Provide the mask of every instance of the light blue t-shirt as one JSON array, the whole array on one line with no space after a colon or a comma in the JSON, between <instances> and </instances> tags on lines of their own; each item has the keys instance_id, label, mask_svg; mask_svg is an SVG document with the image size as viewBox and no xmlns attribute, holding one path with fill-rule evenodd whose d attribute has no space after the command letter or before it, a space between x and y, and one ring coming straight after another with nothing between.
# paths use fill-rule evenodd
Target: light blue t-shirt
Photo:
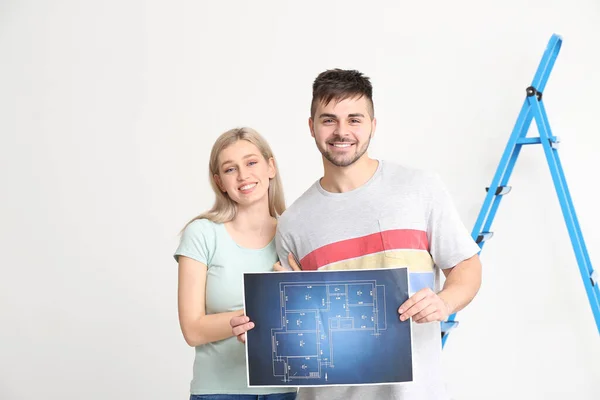
<instances>
[{"instance_id":1,"label":"light blue t-shirt","mask_svg":"<svg viewBox=\"0 0 600 400\"><path fill-rule=\"evenodd\" d=\"M265 272L272 271L273 265L278 260L274 239L262 249L250 249L242 247L233 240L223 225L204 219L198 219L189 224L183 232L180 243L174 255L177 262L179 254L201 262L208 267L206 285L206 314L229 312L243 309L243 272ZM191 394L263 394L296 391L296 388L247 388L247 380L245 346L234 337L195 347L195 359L193 369L193 378L191 382Z\"/></svg>"}]
</instances>

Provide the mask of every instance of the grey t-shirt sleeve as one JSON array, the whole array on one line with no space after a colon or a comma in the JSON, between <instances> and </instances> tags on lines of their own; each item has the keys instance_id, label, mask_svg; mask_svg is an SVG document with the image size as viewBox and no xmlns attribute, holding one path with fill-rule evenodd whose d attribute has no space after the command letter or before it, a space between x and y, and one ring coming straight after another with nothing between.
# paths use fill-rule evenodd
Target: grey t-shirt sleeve
<instances>
[{"instance_id":1,"label":"grey t-shirt sleeve","mask_svg":"<svg viewBox=\"0 0 600 400\"><path fill-rule=\"evenodd\" d=\"M276 251L280 262L283 267L290 270L292 269L288 261L288 255L290 252L293 253L297 260L295 249L290 245L290 240L286 236L284 230L279 222L276 232L275 239Z\"/></svg>"},{"instance_id":2,"label":"grey t-shirt sleeve","mask_svg":"<svg viewBox=\"0 0 600 400\"><path fill-rule=\"evenodd\" d=\"M201 219L192 222L188 225L182 234L179 245L175 252L174 257L176 261L179 261L179 257L180 255L188 257L200 262L208 266L210 257L209 255L210 243L214 241L214 233L210 226L210 221Z\"/></svg>"},{"instance_id":3,"label":"grey t-shirt sleeve","mask_svg":"<svg viewBox=\"0 0 600 400\"><path fill-rule=\"evenodd\" d=\"M427 230L428 239L430 244L430 252L434 262L439 268L444 269L451 268L478 253L480 249L467 230L458 213L453 202L450 194L446 187L437 174L433 174L431 181L431 199Z\"/></svg>"}]
</instances>

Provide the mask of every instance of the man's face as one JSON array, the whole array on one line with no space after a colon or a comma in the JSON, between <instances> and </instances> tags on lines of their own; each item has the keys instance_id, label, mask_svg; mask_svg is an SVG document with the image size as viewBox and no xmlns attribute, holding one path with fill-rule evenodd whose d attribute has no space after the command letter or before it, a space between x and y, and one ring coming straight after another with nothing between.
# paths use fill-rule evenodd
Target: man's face
<instances>
[{"instance_id":1,"label":"man's face","mask_svg":"<svg viewBox=\"0 0 600 400\"><path fill-rule=\"evenodd\" d=\"M326 105L320 103L317 107L314 118L309 119L309 126L318 148L324 158L334 165L340 167L350 166L365 154L375 130L376 121L371 119L369 112L369 103L365 97L349 98L338 102L334 99Z\"/></svg>"}]
</instances>

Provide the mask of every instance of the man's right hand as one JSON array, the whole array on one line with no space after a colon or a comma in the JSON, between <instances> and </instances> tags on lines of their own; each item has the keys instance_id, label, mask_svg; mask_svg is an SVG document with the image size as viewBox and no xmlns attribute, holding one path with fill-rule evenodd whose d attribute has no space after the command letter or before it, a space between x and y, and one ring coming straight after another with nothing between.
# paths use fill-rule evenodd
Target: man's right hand
<instances>
[{"instance_id":1,"label":"man's right hand","mask_svg":"<svg viewBox=\"0 0 600 400\"><path fill-rule=\"evenodd\" d=\"M254 323L250 321L250 320L247 316L243 315L242 316L238 316L231 318L230 323L232 330L233 335L237 337L237 340L242 343L246 343L246 332L253 328L254 328Z\"/></svg>"},{"instance_id":2,"label":"man's right hand","mask_svg":"<svg viewBox=\"0 0 600 400\"><path fill-rule=\"evenodd\" d=\"M295 259L292 253L288 253L288 263L291 267L293 272L294 271L301 271L300 267L295 260ZM274 264L273 269L275 271L281 272L284 271L290 271L290 270L282 266L280 262L279 261Z\"/></svg>"}]
</instances>

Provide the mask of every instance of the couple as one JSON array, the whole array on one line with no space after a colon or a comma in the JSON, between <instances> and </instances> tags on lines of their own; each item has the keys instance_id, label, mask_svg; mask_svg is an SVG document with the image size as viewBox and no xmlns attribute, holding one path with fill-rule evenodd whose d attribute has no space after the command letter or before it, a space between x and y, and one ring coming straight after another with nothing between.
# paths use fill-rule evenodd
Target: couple
<instances>
[{"instance_id":1,"label":"couple","mask_svg":"<svg viewBox=\"0 0 600 400\"><path fill-rule=\"evenodd\" d=\"M314 80L309 129L323 158L324 174L286 210L281 182L278 175L275 160L267 142L255 131L245 128L228 131L215 142L210 159L210 179L217 198L213 208L189 222L185 227L175 257L179 264L179 319L186 342L197 349L191 386L191 400L262 399L268 400L307 399L403 399L436 400L447 399L442 376L440 322L469 304L479 290L481 278L480 250L461 221L448 192L436 174L370 158L367 149L376 127L371 82L359 71L334 69L323 72ZM315 387L289 388L247 388L244 346L245 334L254 325L242 312L242 273L295 269L305 270L378 268L408 266L412 294L406 302L398 305L398 319L413 319L414 382L404 385ZM440 291L440 269L447 279Z\"/></svg>"}]
</instances>

